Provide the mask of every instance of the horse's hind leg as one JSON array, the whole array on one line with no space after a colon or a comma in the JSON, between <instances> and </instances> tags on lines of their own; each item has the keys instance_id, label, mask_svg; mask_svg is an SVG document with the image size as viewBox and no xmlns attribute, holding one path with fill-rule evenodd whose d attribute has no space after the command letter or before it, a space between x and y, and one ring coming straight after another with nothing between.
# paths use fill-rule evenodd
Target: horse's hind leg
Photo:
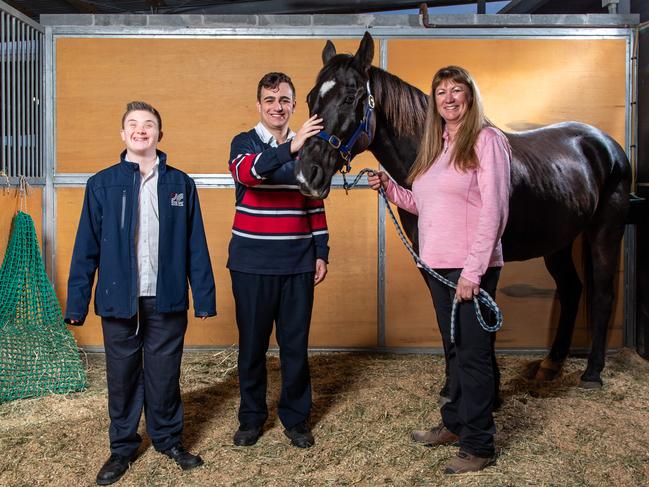
<instances>
[{"instance_id":1,"label":"horse's hind leg","mask_svg":"<svg viewBox=\"0 0 649 487\"><path fill-rule=\"evenodd\" d=\"M587 388L601 387L602 383L601 374L604 366L605 358L607 333L614 300L615 280L619 259L620 245L624 229L621 218L617 215L610 219L611 223L605 223L599 226L593 227L585 234L590 244L592 267L592 279L589 291L589 317L593 335L592 343L586 370L581 378L581 386Z\"/></svg>"},{"instance_id":2,"label":"horse's hind leg","mask_svg":"<svg viewBox=\"0 0 649 487\"><path fill-rule=\"evenodd\" d=\"M577 312L582 289L582 284L576 270L572 255L572 242L562 249L544 258L546 267L556 283L558 297L560 304L560 313L558 327L552 347L547 357L541 362L535 378L541 380L552 380L558 375L567 356L571 345Z\"/></svg>"}]
</instances>

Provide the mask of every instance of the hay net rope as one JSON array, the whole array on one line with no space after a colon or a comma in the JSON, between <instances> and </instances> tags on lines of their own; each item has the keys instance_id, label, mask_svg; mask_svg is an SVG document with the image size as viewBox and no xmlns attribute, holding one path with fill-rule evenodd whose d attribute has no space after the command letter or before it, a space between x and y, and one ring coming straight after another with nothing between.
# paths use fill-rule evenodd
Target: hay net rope
<instances>
[{"instance_id":1,"label":"hay net rope","mask_svg":"<svg viewBox=\"0 0 649 487\"><path fill-rule=\"evenodd\" d=\"M0 271L0 403L22 398L47 395L53 393L67 393L84 389L86 385L86 374L73 336L64 323L60 306L45 270L33 221L29 215L19 211L14 218L8 246Z\"/></svg>"}]
</instances>

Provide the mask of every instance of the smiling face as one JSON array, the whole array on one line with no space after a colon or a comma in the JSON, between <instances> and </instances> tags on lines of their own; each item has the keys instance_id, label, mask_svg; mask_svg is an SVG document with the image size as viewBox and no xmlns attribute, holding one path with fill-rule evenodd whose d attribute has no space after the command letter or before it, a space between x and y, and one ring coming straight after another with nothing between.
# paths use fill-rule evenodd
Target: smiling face
<instances>
[{"instance_id":1,"label":"smiling face","mask_svg":"<svg viewBox=\"0 0 649 487\"><path fill-rule=\"evenodd\" d=\"M447 124L454 125L459 125L463 120L469 108L471 101L470 89L465 83L457 83L450 79L443 79L434 90L434 94L437 111Z\"/></svg>"},{"instance_id":2,"label":"smiling face","mask_svg":"<svg viewBox=\"0 0 649 487\"><path fill-rule=\"evenodd\" d=\"M295 103L294 94L289 84L285 82L281 82L276 88L261 88L260 95L257 106L262 124L271 132L279 131L284 132L288 127L289 120L295 108Z\"/></svg>"},{"instance_id":3,"label":"smiling face","mask_svg":"<svg viewBox=\"0 0 649 487\"><path fill-rule=\"evenodd\" d=\"M151 112L144 110L133 110L126 114L121 132L121 136L126 146L127 153L141 157L151 156L156 153L157 143L162 139L162 132L160 132L156 116Z\"/></svg>"}]
</instances>

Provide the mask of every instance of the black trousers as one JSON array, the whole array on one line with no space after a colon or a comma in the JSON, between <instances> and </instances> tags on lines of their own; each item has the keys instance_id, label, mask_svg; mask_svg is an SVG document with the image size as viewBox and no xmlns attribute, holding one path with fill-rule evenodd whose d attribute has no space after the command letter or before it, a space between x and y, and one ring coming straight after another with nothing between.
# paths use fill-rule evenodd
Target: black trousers
<instances>
[{"instance_id":1,"label":"black trousers","mask_svg":"<svg viewBox=\"0 0 649 487\"><path fill-rule=\"evenodd\" d=\"M179 385L181 361L188 314L184 311L176 313L156 313L155 308L155 297L139 298L139 310L137 316L127 319L103 317L102 322L106 360L106 369L108 389L108 405L110 421L109 434L111 452L129 457L134 456L142 440L137 431L143 408L145 413L147 432L156 450L163 451L180 442L183 428L183 409Z\"/></svg>"},{"instance_id":2,"label":"black trousers","mask_svg":"<svg viewBox=\"0 0 649 487\"><path fill-rule=\"evenodd\" d=\"M240 393L241 397L238 418L241 425L262 427L268 416L266 399L267 385L266 353L274 322L276 326L276 337L279 347L282 383L278 407L278 416L285 427L290 428L308 419L312 403L310 375L307 350L314 291L314 272L289 275L260 275L231 271L232 285L236 308L236 317L239 334L239 347L238 366Z\"/></svg>"},{"instance_id":3,"label":"black trousers","mask_svg":"<svg viewBox=\"0 0 649 487\"><path fill-rule=\"evenodd\" d=\"M492 456L495 452L493 438L496 431L492 413L495 397L495 334L484 330L477 321L473 301L459 302L455 324L455 343L451 343L450 336L451 311L455 290L427 275L431 293L446 352L450 377L449 390L450 401L441 408L442 421L450 431L460 436L460 449L468 453L482 457ZM501 268L489 268L481 280L481 288L494 297ZM451 281L457 282L462 269L437 269L438 272ZM488 323L493 323L493 317L489 311L483 308L481 313Z\"/></svg>"}]
</instances>

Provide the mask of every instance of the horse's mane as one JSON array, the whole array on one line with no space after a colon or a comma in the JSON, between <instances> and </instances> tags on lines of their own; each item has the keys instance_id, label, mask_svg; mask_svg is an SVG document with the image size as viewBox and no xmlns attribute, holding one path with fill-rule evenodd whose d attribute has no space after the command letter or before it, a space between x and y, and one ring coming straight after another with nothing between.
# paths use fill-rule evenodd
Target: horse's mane
<instances>
[{"instance_id":1,"label":"horse's mane","mask_svg":"<svg viewBox=\"0 0 649 487\"><path fill-rule=\"evenodd\" d=\"M397 136L412 136L419 135L425 122L428 100L428 96L420 90L397 77L379 68L372 66L369 72L371 88L378 108L384 112L389 123L393 125Z\"/></svg>"},{"instance_id":2,"label":"horse's mane","mask_svg":"<svg viewBox=\"0 0 649 487\"><path fill-rule=\"evenodd\" d=\"M394 128L397 136L418 136L424 124L429 97L420 90L397 77L379 68L371 66L369 72L371 90L378 108L385 114L387 120ZM346 54L336 56L323 67L318 77L320 81L333 78L337 70L358 69L353 56Z\"/></svg>"}]
</instances>

